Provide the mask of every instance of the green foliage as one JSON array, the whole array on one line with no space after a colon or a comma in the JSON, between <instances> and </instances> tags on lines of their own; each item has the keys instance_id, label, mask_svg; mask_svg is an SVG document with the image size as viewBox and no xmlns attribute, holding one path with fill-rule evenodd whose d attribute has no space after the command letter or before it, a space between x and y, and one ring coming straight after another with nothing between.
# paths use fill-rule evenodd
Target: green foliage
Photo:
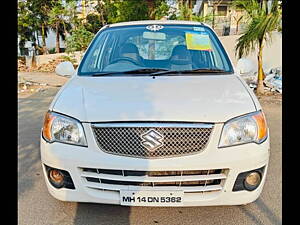
<instances>
[{"instance_id":1,"label":"green foliage","mask_svg":"<svg viewBox=\"0 0 300 225\"><path fill-rule=\"evenodd\" d=\"M178 17L174 17L174 19L181 20L186 20L202 22L211 22L213 18L213 15L211 14L206 15L208 16L200 16L194 15L192 9L188 7L188 2L185 2L185 4L180 5L179 10L179 15Z\"/></svg>"},{"instance_id":2,"label":"green foliage","mask_svg":"<svg viewBox=\"0 0 300 225\"><path fill-rule=\"evenodd\" d=\"M60 56L59 59L63 59L62 60L71 62L73 65L77 63L76 58L75 60L74 56L70 56L62 55L64 56Z\"/></svg>"},{"instance_id":3,"label":"green foliage","mask_svg":"<svg viewBox=\"0 0 300 225\"><path fill-rule=\"evenodd\" d=\"M101 16L94 14L89 14L89 16L88 14L86 18L87 22L84 25L84 26L86 30L95 34L97 33L102 26L102 25L99 18Z\"/></svg>"},{"instance_id":4,"label":"green foliage","mask_svg":"<svg viewBox=\"0 0 300 225\"><path fill-rule=\"evenodd\" d=\"M149 12L149 17L154 19L158 20L168 15L170 8L170 7L165 0L155 0L154 3L154 8L151 12L151 9L148 8Z\"/></svg>"},{"instance_id":5,"label":"green foliage","mask_svg":"<svg viewBox=\"0 0 300 225\"><path fill-rule=\"evenodd\" d=\"M31 41L35 42L36 40L35 36L35 32L39 31L40 32L46 37L48 32L47 23L49 17L48 15L49 11L53 5L54 1L52 0L47 1L41 0L27 0L25 1L18 1L18 34L20 38L20 46L25 45L23 44L27 41ZM42 26L44 26L44 32L41 32L42 30Z\"/></svg>"},{"instance_id":6,"label":"green foliage","mask_svg":"<svg viewBox=\"0 0 300 225\"><path fill-rule=\"evenodd\" d=\"M107 19L108 17L108 23L114 23L128 21L144 20L149 19L148 12L148 7L146 1L134 0L120 1L122 0L117 0L112 3L109 3L107 7L108 14Z\"/></svg>"},{"instance_id":7,"label":"green foliage","mask_svg":"<svg viewBox=\"0 0 300 225\"><path fill-rule=\"evenodd\" d=\"M48 50L49 54L55 54L55 48L52 48Z\"/></svg>"},{"instance_id":8,"label":"green foliage","mask_svg":"<svg viewBox=\"0 0 300 225\"><path fill-rule=\"evenodd\" d=\"M265 41L267 43L271 41L271 32L277 30L280 23L281 17L281 11L278 4L278 0L273 0L272 2L271 9L268 9L266 0L261 1L255 0L244 1L240 0L235 0L234 5L243 9L247 12L248 16L248 25L246 29L241 36L237 41L235 48L235 52L238 56L240 58L248 54L258 48L258 77L256 93L259 94L264 94L264 89L263 82L264 78L262 53Z\"/></svg>"},{"instance_id":9,"label":"green foliage","mask_svg":"<svg viewBox=\"0 0 300 225\"><path fill-rule=\"evenodd\" d=\"M61 35L64 40L65 36L65 35L68 30L70 30L71 27L66 18L67 15L68 17L68 12L64 5L63 6L62 0L58 0L54 6L53 6L48 15L49 15L49 19L48 22L51 28L57 32Z\"/></svg>"},{"instance_id":10,"label":"green foliage","mask_svg":"<svg viewBox=\"0 0 300 225\"><path fill-rule=\"evenodd\" d=\"M193 16L192 9L191 10L188 6L188 4L182 4L181 6L180 4L179 11L179 15L177 19L180 20L192 20L192 14Z\"/></svg>"},{"instance_id":11,"label":"green foliage","mask_svg":"<svg viewBox=\"0 0 300 225\"><path fill-rule=\"evenodd\" d=\"M94 35L92 32L88 31L82 26L75 30L74 29L70 36L66 38L66 52L68 53L76 51L84 51L88 46L92 39L93 39Z\"/></svg>"},{"instance_id":12,"label":"green foliage","mask_svg":"<svg viewBox=\"0 0 300 225\"><path fill-rule=\"evenodd\" d=\"M26 41L31 41L36 42L36 34L37 32L42 35L42 42L43 47L37 46L37 49L41 50L45 53L47 53L45 42L49 29L52 29L64 40L69 33L73 34L68 39L69 51L80 50L85 49L91 38L103 25L126 21L130 21L154 19L160 19L169 14L170 8L167 3L169 0L112 0L97 0L97 4L95 8L97 13L87 15L86 22L78 18L78 6L79 0L28 0L24 1L18 0L18 34L20 38L19 46L23 47ZM78 41L73 37L79 37L83 42ZM57 46L59 46L59 38L57 38ZM175 19L175 13L172 18ZM50 53L54 51L51 49Z\"/></svg>"},{"instance_id":13,"label":"green foliage","mask_svg":"<svg viewBox=\"0 0 300 225\"><path fill-rule=\"evenodd\" d=\"M247 12L248 16L248 24L246 29L242 35L238 40L235 48L237 56L240 58L246 55L255 50L257 46L262 49L263 45L263 41L267 42L271 40L271 32L277 30L280 24L281 14L278 5L278 1L276 0L272 1L272 7L268 13L265 0L262 5L256 0L246 1L238 0L234 2L235 6L241 7Z\"/></svg>"}]
</instances>

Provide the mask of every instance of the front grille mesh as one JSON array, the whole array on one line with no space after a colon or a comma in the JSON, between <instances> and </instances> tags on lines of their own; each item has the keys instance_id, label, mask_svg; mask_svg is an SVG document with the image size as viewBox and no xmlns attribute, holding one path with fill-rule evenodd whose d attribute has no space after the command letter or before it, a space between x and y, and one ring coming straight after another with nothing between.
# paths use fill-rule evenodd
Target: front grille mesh
<instances>
[{"instance_id":1,"label":"front grille mesh","mask_svg":"<svg viewBox=\"0 0 300 225\"><path fill-rule=\"evenodd\" d=\"M205 148L209 140L213 128L193 127L93 127L93 130L97 143L101 150L108 153L133 157L147 158L170 157L180 156L199 152ZM144 140L140 137L151 130L154 130L163 136L162 145L153 150L149 150L140 143Z\"/></svg>"}]
</instances>

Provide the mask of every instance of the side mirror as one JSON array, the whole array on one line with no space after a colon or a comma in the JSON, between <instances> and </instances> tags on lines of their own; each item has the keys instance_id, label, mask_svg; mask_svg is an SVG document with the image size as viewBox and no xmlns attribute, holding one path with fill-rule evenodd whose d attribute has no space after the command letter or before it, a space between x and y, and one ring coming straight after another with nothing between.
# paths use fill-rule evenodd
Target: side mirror
<instances>
[{"instance_id":1,"label":"side mirror","mask_svg":"<svg viewBox=\"0 0 300 225\"><path fill-rule=\"evenodd\" d=\"M56 74L62 76L71 77L75 72L75 71L74 67L72 63L68 61L64 62L62 62L57 65L55 70Z\"/></svg>"},{"instance_id":2,"label":"side mirror","mask_svg":"<svg viewBox=\"0 0 300 225\"><path fill-rule=\"evenodd\" d=\"M244 58L242 58L238 60L236 68L239 74L243 75L244 74L248 74L252 72L255 72L255 66L253 62L252 61L252 60Z\"/></svg>"}]
</instances>

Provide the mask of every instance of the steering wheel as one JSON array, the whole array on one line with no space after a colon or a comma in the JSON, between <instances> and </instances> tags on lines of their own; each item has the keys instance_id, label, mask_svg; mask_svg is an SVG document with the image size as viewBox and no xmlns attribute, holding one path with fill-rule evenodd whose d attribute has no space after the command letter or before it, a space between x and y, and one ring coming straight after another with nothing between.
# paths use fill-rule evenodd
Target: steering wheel
<instances>
[{"instance_id":1,"label":"steering wheel","mask_svg":"<svg viewBox=\"0 0 300 225\"><path fill-rule=\"evenodd\" d=\"M116 63L120 61L128 61L138 66L140 66L138 62L133 59L129 57L121 57L119 58L118 58L112 61L110 64L112 64Z\"/></svg>"}]
</instances>

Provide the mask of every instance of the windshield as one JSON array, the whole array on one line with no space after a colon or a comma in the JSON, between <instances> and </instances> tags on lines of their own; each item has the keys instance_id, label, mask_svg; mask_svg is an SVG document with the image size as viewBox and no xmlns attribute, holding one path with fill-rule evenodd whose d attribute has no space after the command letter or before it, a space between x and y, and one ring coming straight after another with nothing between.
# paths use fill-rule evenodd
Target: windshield
<instances>
[{"instance_id":1,"label":"windshield","mask_svg":"<svg viewBox=\"0 0 300 225\"><path fill-rule=\"evenodd\" d=\"M203 69L213 71L233 72L232 66L226 53L220 42L214 33L208 28L204 26L178 25L137 25L133 26L127 26L108 28L98 33L91 45L88 49L78 69L78 75L85 76L133 71L148 71L153 70L160 71L186 71ZM140 72L138 75L144 74Z\"/></svg>"}]
</instances>

